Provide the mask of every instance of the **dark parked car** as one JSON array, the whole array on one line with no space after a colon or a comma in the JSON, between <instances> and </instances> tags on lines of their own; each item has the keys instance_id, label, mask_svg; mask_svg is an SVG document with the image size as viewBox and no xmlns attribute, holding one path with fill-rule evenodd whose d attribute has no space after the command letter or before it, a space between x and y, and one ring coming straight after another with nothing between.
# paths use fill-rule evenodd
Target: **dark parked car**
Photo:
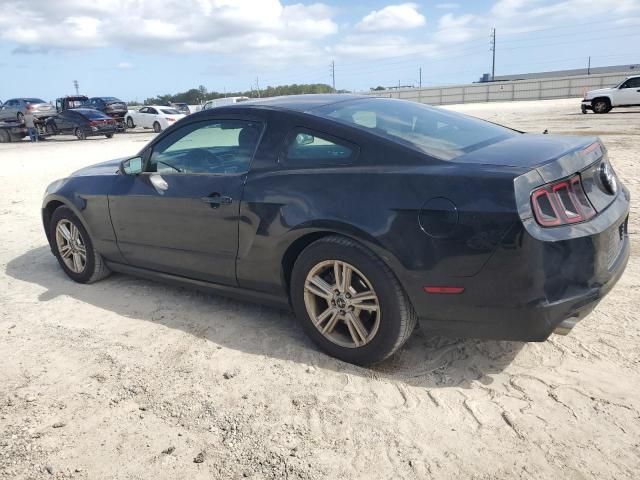
<instances>
[{"instance_id":1,"label":"dark parked car","mask_svg":"<svg viewBox=\"0 0 640 480\"><path fill-rule=\"evenodd\" d=\"M121 100L115 97L92 97L86 102L84 106L96 109L115 119L120 129L125 129L126 125L124 119L128 111L127 104Z\"/></svg>"},{"instance_id":2,"label":"dark parked car","mask_svg":"<svg viewBox=\"0 0 640 480\"><path fill-rule=\"evenodd\" d=\"M325 352L347 361L366 365L387 358L407 340L417 321L440 334L543 342L552 332L565 333L593 309L618 280L627 264L630 248L627 233L629 193L614 174L602 144L595 138L527 134L451 112L399 100L343 95L312 95L275 98L213 109L190 115L160 134L135 156L87 167L47 187L42 209L44 227L52 250L66 274L77 282L91 283L117 271L194 286L284 307L291 306L308 334Z\"/></svg>"},{"instance_id":3,"label":"dark parked car","mask_svg":"<svg viewBox=\"0 0 640 480\"><path fill-rule=\"evenodd\" d=\"M4 122L9 121L16 121L22 124L28 104L30 105L36 121L45 119L55 114L55 110L52 105L39 98L14 98L6 101L0 108L0 121Z\"/></svg>"},{"instance_id":4,"label":"dark parked car","mask_svg":"<svg viewBox=\"0 0 640 480\"><path fill-rule=\"evenodd\" d=\"M45 127L48 134L56 135L59 134L74 134L78 139L83 140L90 136L105 136L110 139L116 131L116 121L110 117L97 110L85 108L75 108L77 109L66 110L46 120Z\"/></svg>"}]
</instances>

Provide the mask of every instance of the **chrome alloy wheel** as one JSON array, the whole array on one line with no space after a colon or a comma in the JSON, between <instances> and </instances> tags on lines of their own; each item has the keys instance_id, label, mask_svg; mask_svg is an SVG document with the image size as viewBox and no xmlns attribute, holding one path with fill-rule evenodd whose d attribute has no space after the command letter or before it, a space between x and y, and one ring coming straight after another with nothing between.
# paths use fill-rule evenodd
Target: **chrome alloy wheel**
<instances>
[{"instance_id":1,"label":"chrome alloy wheel","mask_svg":"<svg viewBox=\"0 0 640 480\"><path fill-rule=\"evenodd\" d=\"M61 258L69 269L73 272L79 274L83 272L86 266L86 247L79 229L70 221L66 219L61 219L57 224L55 234L57 247Z\"/></svg>"},{"instance_id":2,"label":"chrome alloy wheel","mask_svg":"<svg viewBox=\"0 0 640 480\"><path fill-rule=\"evenodd\" d=\"M374 338L379 328L381 316L381 310L378 297L369 281L361 272L351 265L345 262L337 260L326 260L315 265L309 272L305 280L304 293L304 300L308 315L317 329L328 340L342 347L355 348L364 346Z\"/></svg>"}]
</instances>

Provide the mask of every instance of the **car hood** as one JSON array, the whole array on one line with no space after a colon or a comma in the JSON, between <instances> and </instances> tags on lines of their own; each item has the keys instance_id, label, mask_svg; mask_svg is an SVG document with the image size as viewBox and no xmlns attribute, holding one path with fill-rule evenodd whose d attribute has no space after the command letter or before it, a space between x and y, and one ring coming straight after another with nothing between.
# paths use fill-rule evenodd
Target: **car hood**
<instances>
[{"instance_id":1,"label":"car hood","mask_svg":"<svg viewBox=\"0 0 640 480\"><path fill-rule=\"evenodd\" d=\"M69 177L88 176L111 175L118 175L118 170L121 162L126 159L131 157L123 157L120 158L103 162L93 165L85 167L72 173Z\"/></svg>"},{"instance_id":2,"label":"car hood","mask_svg":"<svg viewBox=\"0 0 640 480\"><path fill-rule=\"evenodd\" d=\"M514 167L521 167L526 171L552 162L567 154L586 147L596 142L598 138L579 136L560 136L544 134L520 134L478 149L458 157L452 160L457 163L464 163Z\"/></svg>"},{"instance_id":3,"label":"car hood","mask_svg":"<svg viewBox=\"0 0 640 480\"><path fill-rule=\"evenodd\" d=\"M617 89L613 88L602 88L604 89L599 89L588 91L585 96L586 97L592 97L598 95L611 93L613 91Z\"/></svg>"}]
</instances>

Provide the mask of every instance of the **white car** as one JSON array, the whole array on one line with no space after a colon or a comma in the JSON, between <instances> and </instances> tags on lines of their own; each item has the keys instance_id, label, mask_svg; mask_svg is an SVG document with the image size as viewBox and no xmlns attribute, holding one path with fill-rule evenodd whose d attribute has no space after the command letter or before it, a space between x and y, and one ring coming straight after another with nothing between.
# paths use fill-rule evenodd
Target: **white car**
<instances>
[{"instance_id":1,"label":"white car","mask_svg":"<svg viewBox=\"0 0 640 480\"><path fill-rule=\"evenodd\" d=\"M145 128L152 128L155 132L159 132L169 127L179 120L185 117L185 115L171 107L154 105L143 107L137 111L133 110L129 110L126 115L125 120L128 128L134 128L137 126Z\"/></svg>"},{"instance_id":2,"label":"white car","mask_svg":"<svg viewBox=\"0 0 640 480\"><path fill-rule=\"evenodd\" d=\"M640 106L640 76L631 76L626 79L617 86L608 88L593 90L586 93L582 102L581 107L582 113L587 113L588 109L598 114L607 113L613 108L620 107L627 107Z\"/></svg>"}]
</instances>

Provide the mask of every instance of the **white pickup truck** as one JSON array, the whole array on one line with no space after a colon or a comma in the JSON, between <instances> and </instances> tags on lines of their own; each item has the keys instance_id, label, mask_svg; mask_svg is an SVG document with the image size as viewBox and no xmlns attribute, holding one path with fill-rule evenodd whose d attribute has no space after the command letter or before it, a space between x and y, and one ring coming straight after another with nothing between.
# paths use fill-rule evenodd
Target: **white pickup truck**
<instances>
[{"instance_id":1,"label":"white pickup truck","mask_svg":"<svg viewBox=\"0 0 640 480\"><path fill-rule=\"evenodd\" d=\"M640 75L629 77L616 86L602 89L593 90L586 93L582 101L581 108L583 114L586 114L589 109L598 114L608 113L612 108L640 106Z\"/></svg>"}]
</instances>

